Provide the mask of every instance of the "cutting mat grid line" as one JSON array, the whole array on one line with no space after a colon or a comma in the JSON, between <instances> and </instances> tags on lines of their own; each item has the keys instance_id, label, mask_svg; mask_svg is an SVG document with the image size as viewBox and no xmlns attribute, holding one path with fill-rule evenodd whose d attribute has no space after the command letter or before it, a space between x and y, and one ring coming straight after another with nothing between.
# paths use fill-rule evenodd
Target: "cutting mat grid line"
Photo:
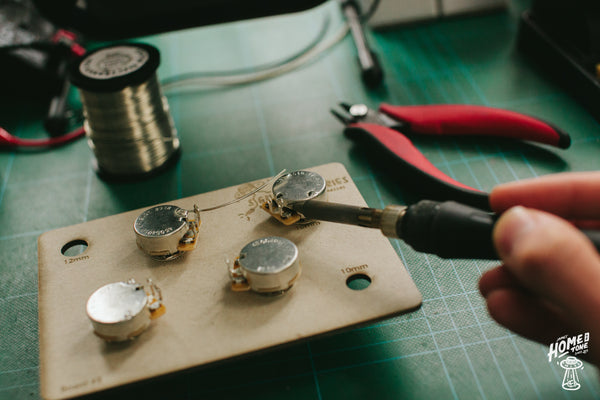
<instances>
[{"instance_id":1,"label":"cutting mat grid line","mask_svg":"<svg viewBox=\"0 0 600 400\"><path fill-rule=\"evenodd\" d=\"M441 353L441 350L435 336L434 336L429 322L426 318L425 320L435 346L436 351L443 368L444 375L448 382L453 398L456 399L458 398L454 384L449 374L448 368Z\"/></svg>"},{"instance_id":2,"label":"cutting mat grid line","mask_svg":"<svg viewBox=\"0 0 600 400\"><path fill-rule=\"evenodd\" d=\"M313 378L315 385L317 393L317 398L320 400L322 399L321 391L319 385L318 373L316 369L312 351L310 342L309 341L306 345L308 351L312 372Z\"/></svg>"},{"instance_id":3,"label":"cutting mat grid line","mask_svg":"<svg viewBox=\"0 0 600 400\"><path fill-rule=\"evenodd\" d=\"M11 170L16 156L16 152L11 152L10 155L5 172L4 173L4 178L2 184L0 188L0 206L1 206L8 184Z\"/></svg>"},{"instance_id":4,"label":"cutting mat grid line","mask_svg":"<svg viewBox=\"0 0 600 400\"><path fill-rule=\"evenodd\" d=\"M438 61L438 65L458 65L460 71L465 77L484 105L490 105L478 84L474 80L469 70L465 68L461 60L453 49L451 45L444 40L440 40L440 33L434 29L426 35L421 34L421 37L432 47L437 47L428 53L431 58ZM471 167L470 163L464 155L460 148L459 144L454 140L452 145L457 149L460 159L467 167L469 172L476 183L476 188L480 190L484 190L476 175ZM459 94L458 102L469 103L469 99L462 87L458 85L457 80L451 79L452 85ZM444 87L438 79L434 77L434 82L436 86L441 88L442 97L446 103L456 102L457 100L451 99ZM493 168L489 165L487 156L485 157L478 146L476 146L480 156L482 156L488 170L493 172ZM495 183L500 183L494 173ZM442 53L446 59L442 61ZM503 152L498 152L504 157ZM516 173L514 177L518 180ZM445 51L437 51L441 49Z\"/></svg>"},{"instance_id":5,"label":"cutting mat grid line","mask_svg":"<svg viewBox=\"0 0 600 400\"><path fill-rule=\"evenodd\" d=\"M462 61L458 56L456 52L449 43L442 38L440 33L437 29L433 29L434 40L441 48L445 49L452 58L451 62L459 66L460 71L462 72L471 86L485 105L491 105L481 88L474 79L471 73L465 66ZM518 153L534 177L537 176L528 159L522 153ZM463 97L463 101L467 100L463 90L459 90L459 91ZM491 172L493 170L485 158L486 165ZM442 53L437 52L433 52L433 54L438 55ZM500 183L494 174L494 178L497 180L496 183ZM516 180L520 179L514 173ZM507 166L512 169L507 161ZM454 144L458 147L458 144ZM473 171L469 169L471 173Z\"/></svg>"},{"instance_id":6,"label":"cutting mat grid line","mask_svg":"<svg viewBox=\"0 0 600 400\"><path fill-rule=\"evenodd\" d=\"M524 358L522 353L518 347L514 339L514 336L511 335L510 339L513 346L518 356L520 362L523 366L528 379L531 383L536 395L538 399L542 398L537 384L535 382L531 374L530 368L527 365Z\"/></svg>"},{"instance_id":7,"label":"cutting mat grid line","mask_svg":"<svg viewBox=\"0 0 600 400\"><path fill-rule=\"evenodd\" d=\"M485 395L482 388L471 359L468 354L462 336L458 335L459 340L465 356L468 362L469 368L475 379L480 394L485 398ZM465 292L465 289L455 268L453 263L451 263L456 279L460 282L462 291ZM450 319L454 328L457 333L459 329L453 316L450 314ZM469 301L469 305L474 315L476 318L475 309ZM483 331L482 325L478 319L477 322L477 326ZM446 301L446 297L441 297L446 307L449 307Z\"/></svg>"},{"instance_id":8,"label":"cutting mat grid line","mask_svg":"<svg viewBox=\"0 0 600 400\"><path fill-rule=\"evenodd\" d=\"M46 231L47 230L36 230L38 231L34 231L16 234L12 235L8 235L0 236L0 241L4 241L14 239L20 238L35 237L39 236L42 233Z\"/></svg>"},{"instance_id":9,"label":"cutting mat grid line","mask_svg":"<svg viewBox=\"0 0 600 400\"><path fill-rule=\"evenodd\" d=\"M432 267L428 255L425 255L426 264L432 272L434 276L434 280L439 292L442 296L442 300L444 304L444 306L448 311L448 305L446 299L443 295L443 292L436 278ZM461 340L461 345L469 363L469 367L473 373L475 377L479 387L480 386L479 381L475 375L471 360L466 353L466 349L463 342L461 337L459 336L460 342ZM505 387L507 385L495 358L490 348L491 355L497 367L501 374ZM457 333L458 331L454 318L450 315L450 319L454 328ZM483 334L483 329L477 320L479 327ZM471 310L475 316L475 313L471 306ZM458 278L458 274L454 271L457 278ZM427 326L431 329L430 325Z\"/></svg>"},{"instance_id":10,"label":"cutting mat grid line","mask_svg":"<svg viewBox=\"0 0 600 400\"><path fill-rule=\"evenodd\" d=\"M392 361L408 358L412 358L430 354L434 354L439 352L460 349L464 346L451 346L437 350L425 351L387 358L363 363L349 364L342 367L316 370L316 373L324 375L333 372L362 367L370 365L394 362ZM312 371L300 374L288 375L272 379L257 380L250 383L241 384L237 385L233 384L230 388L246 388L272 382L281 381L302 376L308 376L312 375ZM511 334L504 337L490 339L492 342L510 339L515 336ZM465 345L466 346L473 346L488 343L485 341L480 341ZM208 390L207 393L215 392L221 392L226 389L221 388L212 390Z\"/></svg>"},{"instance_id":11,"label":"cutting mat grid line","mask_svg":"<svg viewBox=\"0 0 600 400\"><path fill-rule=\"evenodd\" d=\"M428 328L433 339L439 356L443 366L445 376L450 386L454 398L457 398L457 394L452 381L449 375L448 370L443 358L433 330L427 318L425 318ZM458 336L466 358L468 361L469 368L475 379L480 394L485 397L483 390L475 372L474 367L468 354L462 339ZM377 181L372 177L371 181L373 182L379 202L379 206L381 207L385 206L384 202L381 196L381 193L377 185ZM458 328L452 316L450 316L452 323L454 332L458 332ZM399 251L405 265L408 265L405 260L404 256L396 242L396 247ZM442 292L438 285L437 285L441 295ZM458 278L458 275L455 270L456 277ZM441 298L445 301L443 295ZM451 315L449 311L447 315ZM410 274L410 267L409 269L408 268ZM471 307L473 309L472 304ZM464 286L463 291L464 293Z\"/></svg>"},{"instance_id":12,"label":"cutting mat grid line","mask_svg":"<svg viewBox=\"0 0 600 400\"><path fill-rule=\"evenodd\" d=\"M489 102L482 90L474 79L470 71L466 67L456 52L448 42L441 37L441 34L434 29L433 33L435 36L435 40L439 43L440 47L444 48L448 52L452 59L450 62L457 66L459 70L464 76L471 87L475 92L484 105L489 105Z\"/></svg>"},{"instance_id":13,"label":"cutting mat grid line","mask_svg":"<svg viewBox=\"0 0 600 400\"><path fill-rule=\"evenodd\" d=\"M0 388L0 392L3 392L11 390L16 389L34 386L39 384L36 382L32 382L34 383L23 384L8 386Z\"/></svg>"},{"instance_id":14,"label":"cutting mat grid line","mask_svg":"<svg viewBox=\"0 0 600 400\"><path fill-rule=\"evenodd\" d=\"M486 191L500 183L561 171L599 169L600 136L597 123L553 85L546 82L513 53L516 21L503 13L378 32L370 34L386 70L386 89L369 93L359 82L352 40L348 38L307 67L277 79L237 89L203 92L193 95L167 94L183 142L201 144L187 147L175 169L158 178L134 185L141 194L127 193L124 186L101 182L94 173L84 145L77 144L49 154L27 154L11 151L0 154L0 226L15 226L13 231L0 230L0 246L32 245L40 233L53 228L61 221L41 216L37 225L17 223L12 208L29 189L39 186L39 196L48 196L57 185L82 206L73 219L78 222L271 175L284 168L306 167L336 160L344 163L369 204L380 208L392 202L403 205L414 197L409 189L392 187L390 174L344 137L327 110L340 100L363 101L374 107L379 101L410 104L453 102L501 106L555 120L573 135L572 148L566 152L494 141L482 143L466 140L413 140L434 164L454 178ZM362 398L365 393L362 384L379 397L425 398L432 394L461 399L470 389L472 397L493 398L499 397L570 398L560 387L563 369L547 362L547 348L525 340L498 326L489 316L476 288L477 277L493 265L489 263L449 261L418 254L400 241L392 240L393 246L424 296L422 309L408 314L235 362L185 374L181 398L247 396L247 387L267 398ZM10 346L18 342L10 312L0 316L0 351L6 370L0 369L0 398L24 399L38 396L37 365L19 359ZM11 291L0 290L0 301L12 310L29 309L37 296L22 275L38 269L33 261L0 262L0 274L7 282L16 279ZM263 34L266 28L255 21L221 28L247 67L274 54L268 46L243 48L250 34ZM338 19L337 4L330 3L321 9L296 17L305 21L294 28L310 36L324 12L332 12ZM230 141L215 145L225 126L217 123L246 114L249 120ZM168 35L147 39L181 58L188 50L185 43ZM600 389L593 367L587 365L581 374L584 394L599 399ZM58 164L77 155L86 169L51 174L45 171L46 162ZM231 375L245 368L264 369L264 378L228 385ZM203 118L215 117L216 130L195 137ZM14 132L25 138L40 126L16 121ZM181 65L165 57L159 73L177 74ZM298 91L313 78L324 77L322 90ZM251 169L232 162L238 154L254 154ZM209 28L187 32L197 44L214 32ZM25 312L21 326L37 331L37 319ZM523 79L520 86L495 84L494 77ZM484 27L490 39L490 50L481 46ZM160 383L141 385L150 397ZM186 114L197 103L198 119ZM287 118L279 118L273 111L287 109ZM48 203L46 213L57 212L57 204ZM287 365L298 365L302 372L292 374ZM293 88L294 92L281 98L284 87ZM243 132L256 131L258 141ZM24 174L25 165L37 173ZM296 110L312 110L307 115ZM426 377L420 369L430 370Z\"/></svg>"},{"instance_id":15,"label":"cutting mat grid line","mask_svg":"<svg viewBox=\"0 0 600 400\"><path fill-rule=\"evenodd\" d=\"M282 359L274 361L260 362L255 364L255 367L259 367L276 364L286 363L314 357L321 357L326 356L332 352L321 352L319 353L314 353L308 357L294 357ZM485 343L484 341L480 341L467 344L467 345L462 344L458 346L440 347L440 351L445 351L450 350L467 346ZM17 372L38 369L38 366L6 371L0 371L0 375ZM428 336L432 336L432 333L405 337L395 340L408 340ZM355 348L349 348L337 350L336 352L350 350L354 350L361 347L357 347ZM510 334L506 336L495 338L495 340L503 339L505 338L515 336ZM366 346L373 346L385 343L373 343ZM447 330L445 331L434 332L436 333L450 332L454 330ZM236 368L231 368L231 372L235 372ZM312 373L317 373L316 368ZM313 367L314 369L314 363L312 363Z\"/></svg>"},{"instance_id":16,"label":"cutting mat grid line","mask_svg":"<svg viewBox=\"0 0 600 400\"><path fill-rule=\"evenodd\" d=\"M444 347L437 347L431 350L411 353L406 353L399 356L385 358L359 363L349 363L339 367L319 369L318 373L322 374L345 369L350 369L360 367L366 365L370 365L384 363L404 358L417 357L426 354L438 354L442 352L460 349L465 349L469 347L474 347L478 345L487 344L491 342L495 342L507 340L516 335L510 334L503 337L499 337L486 340L477 341L463 345L456 345ZM430 336L429 334L424 336Z\"/></svg>"},{"instance_id":17,"label":"cutting mat grid line","mask_svg":"<svg viewBox=\"0 0 600 400\"><path fill-rule=\"evenodd\" d=\"M510 387L499 364L495 354L489 344L488 338L485 331L471 302L467 296L468 305L471 311L484 338L489 350L493 360L500 374L502 381L505 386L510 398L515 398ZM454 262L450 259L450 264L457 280L463 292L465 291L465 289L457 271ZM481 275L481 269L480 271L477 261L476 263L477 267Z\"/></svg>"},{"instance_id":18,"label":"cutting mat grid line","mask_svg":"<svg viewBox=\"0 0 600 400\"><path fill-rule=\"evenodd\" d=\"M453 87L460 89L458 91L461 95L459 100L451 99L444 87L445 86L440 84L437 74L433 73L433 69L429 66L427 77L432 79L435 85L440 88L441 96L444 103L459 102L465 102L467 99L464 92L453 78L451 80ZM464 155L456 141L450 140L458 152L459 160L452 160L452 163L461 163L467 166L469 172L475 183L475 187L480 190L484 189L470 165L469 161ZM438 141L436 139L435 146L443 161L442 163L448 171L450 176L455 179L457 178L453 170L452 165L443 152ZM429 95L429 91L421 79L416 81L418 86L425 95L428 103L432 103L432 99ZM439 52L435 51L428 52L431 59L439 59ZM407 54L405 62L409 65L417 65ZM411 90L407 90L412 103L415 104L415 96L411 94ZM437 60L438 63L444 63L444 61ZM433 164L439 168L441 164ZM484 157L483 160L487 163L487 158ZM492 170L489 164L487 169ZM431 39L426 41L431 44ZM423 49L423 46L418 47ZM421 56L425 57L422 53Z\"/></svg>"},{"instance_id":19,"label":"cutting mat grid line","mask_svg":"<svg viewBox=\"0 0 600 400\"><path fill-rule=\"evenodd\" d=\"M584 379L583 379L586 385L586 392L590 394L593 398L597 400L600 399L600 395L595 391L591 389L597 381L598 377L597 373L593 374L590 378L589 370L583 369L584 370L580 370Z\"/></svg>"},{"instance_id":20,"label":"cutting mat grid line","mask_svg":"<svg viewBox=\"0 0 600 400\"><path fill-rule=\"evenodd\" d=\"M45 177L38 180L31 180L14 182L10 183L10 187L13 188L25 186L30 186L40 184L40 183L45 184L54 183L58 184L62 181L67 180L83 177L88 175L88 171L83 171L81 172L75 172L59 176L49 177Z\"/></svg>"},{"instance_id":21,"label":"cutting mat grid line","mask_svg":"<svg viewBox=\"0 0 600 400\"><path fill-rule=\"evenodd\" d=\"M85 189L84 207L83 216L83 222L87 222L88 218L89 208L92 189L92 181L94 177L94 173L91 160L86 174L87 178Z\"/></svg>"},{"instance_id":22,"label":"cutting mat grid line","mask_svg":"<svg viewBox=\"0 0 600 400\"><path fill-rule=\"evenodd\" d=\"M32 292L34 293L26 293L17 295L9 296L2 298L0 298L0 301L6 301L15 299L23 297L36 296L37 296L38 293L36 292Z\"/></svg>"},{"instance_id":23,"label":"cutting mat grid line","mask_svg":"<svg viewBox=\"0 0 600 400\"><path fill-rule=\"evenodd\" d=\"M0 371L0 375L5 374L13 373L18 372L27 371L37 369L35 370L39 369L39 366L36 366L38 365L30 367L22 368L11 370Z\"/></svg>"},{"instance_id":24,"label":"cutting mat grid line","mask_svg":"<svg viewBox=\"0 0 600 400\"><path fill-rule=\"evenodd\" d=\"M405 341L427 337L435 338L435 335L454 332L455 333L463 329L480 327L488 324L490 325L494 323L490 321L482 324L476 324L458 327L454 326L452 329L438 330L434 330L428 324L430 332L417 335L409 335L398 338L376 342L371 342L359 345L341 348L330 351L328 351L313 353L314 357L317 357L348 351L367 348L387 344ZM440 350L454 349L458 347L452 346L447 348L440 347ZM444 314L440 314L437 316L451 316L451 312ZM421 319L427 324L430 321L426 318ZM469 344L475 344L484 343L484 341L479 342L474 342ZM468 345L461 343L460 348Z\"/></svg>"}]
</instances>

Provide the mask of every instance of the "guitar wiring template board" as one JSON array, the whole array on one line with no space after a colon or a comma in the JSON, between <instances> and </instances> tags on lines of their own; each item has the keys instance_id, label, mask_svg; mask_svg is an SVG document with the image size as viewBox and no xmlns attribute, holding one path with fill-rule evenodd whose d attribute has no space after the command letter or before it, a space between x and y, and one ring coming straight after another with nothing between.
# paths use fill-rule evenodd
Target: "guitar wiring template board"
<instances>
[{"instance_id":1,"label":"guitar wiring template board","mask_svg":"<svg viewBox=\"0 0 600 400\"><path fill-rule=\"evenodd\" d=\"M308 225L284 226L260 209L260 204L270 198L270 186L226 208L203 213L197 248L170 262L155 261L137 248L133 228L134 220L144 209L124 213L44 233L38 238L40 370L42 396L48 399L63 399L87 394L230 358L399 314L417 308L421 303L421 296L388 239L377 230L324 222L314 222ZM167 313L152 322L149 329L133 340L120 343L107 343L95 335L85 309L88 298L97 288L112 282L126 281L132 278L143 284L149 277L161 290ZM244 246L251 241L265 236L279 236L289 239L298 246L302 273L292 288L281 296L266 296L251 292L231 291L227 260L234 260ZM367 206L342 163L332 163L310 169L320 174L328 181L328 201ZM196 203L201 209L239 198L268 180L257 181L169 202L188 210ZM364 290L353 290L347 284L348 277L358 273L366 275L372 282ZM70 257L62 255L61 248L72 241L86 242L88 246L83 253Z\"/></svg>"}]
</instances>

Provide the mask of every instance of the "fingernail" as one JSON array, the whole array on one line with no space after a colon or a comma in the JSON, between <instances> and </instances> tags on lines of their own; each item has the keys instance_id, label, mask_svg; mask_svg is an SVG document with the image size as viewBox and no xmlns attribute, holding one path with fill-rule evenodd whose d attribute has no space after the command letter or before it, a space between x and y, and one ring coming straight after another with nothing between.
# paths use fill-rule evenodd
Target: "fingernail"
<instances>
[{"instance_id":1,"label":"fingernail","mask_svg":"<svg viewBox=\"0 0 600 400\"><path fill-rule=\"evenodd\" d=\"M504 213L497 222L494 231L494 240L497 251L502 258L510 256L515 244L519 242L522 238L535 228L537 224L535 219L527 209L521 206L516 206Z\"/></svg>"}]
</instances>

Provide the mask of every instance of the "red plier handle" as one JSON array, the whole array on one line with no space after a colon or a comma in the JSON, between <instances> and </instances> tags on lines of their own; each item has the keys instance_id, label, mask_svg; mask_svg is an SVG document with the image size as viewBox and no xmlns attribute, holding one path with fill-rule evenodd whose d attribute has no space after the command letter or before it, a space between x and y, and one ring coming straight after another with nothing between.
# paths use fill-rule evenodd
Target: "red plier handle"
<instances>
[{"instance_id":1,"label":"red plier handle","mask_svg":"<svg viewBox=\"0 0 600 400\"><path fill-rule=\"evenodd\" d=\"M451 199L480 208L487 209L489 205L487 193L470 187L451 178L435 167L413 144L402 132L429 135L473 135L502 137L534 141L566 149L571 144L569 135L550 124L533 117L506 110L480 106L458 105L393 106L383 103L378 111L371 110L363 105L352 105L340 103L350 116L343 115L335 110L331 110L347 127L344 132L350 137L367 139L373 142L397 161L397 165L406 173L403 178L417 178L423 191L443 199Z\"/></svg>"},{"instance_id":2,"label":"red plier handle","mask_svg":"<svg viewBox=\"0 0 600 400\"><path fill-rule=\"evenodd\" d=\"M569 135L553 125L549 123L533 117L508 110L476 105L431 105L409 106L395 106L383 103L378 110L394 119L403 123L411 133L431 135L474 135L500 137L530 141L546 144L565 149L570 146L571 140Z\"/></svg>"}]
</instances>

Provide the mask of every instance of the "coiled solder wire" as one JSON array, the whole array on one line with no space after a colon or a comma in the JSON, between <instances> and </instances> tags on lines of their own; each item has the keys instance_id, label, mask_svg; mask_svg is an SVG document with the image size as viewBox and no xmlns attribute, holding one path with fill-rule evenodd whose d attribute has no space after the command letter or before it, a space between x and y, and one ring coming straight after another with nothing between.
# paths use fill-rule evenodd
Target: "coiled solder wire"
<instances>
[{"instance_id":1,"label":"coiled solder wire","mask_svg":"<svg viewBox=\"0 0 600 400\"><path fill-rule=\"evenodd\" d=\"M100 169L113 174L136 174L149 172L163 165L179 148L179 142L166 99L162 95L155 75L150 80L137 86L127 87L118 92L108 93L96 93L80 90L86 120L84 124L90 147L93 151Z\"/></svg>"},{"instance_id":2,"label":"coiled solder wire","mask_svg":"<svg viewBox=\"0 0 600 400\"><path fill-rule=\"evenodd\" d=\"M88 142L95 155L98 172L111 177L139 176L157 170L178 154L180 145L166 99L162 94L155 71L158 65L159 53L152 46L135 43L104 48L90 54L86 61L87 54L74 70L74 83L78 86L85 118L84 126L88 137Z\"/></svg>"}]
</instances>

